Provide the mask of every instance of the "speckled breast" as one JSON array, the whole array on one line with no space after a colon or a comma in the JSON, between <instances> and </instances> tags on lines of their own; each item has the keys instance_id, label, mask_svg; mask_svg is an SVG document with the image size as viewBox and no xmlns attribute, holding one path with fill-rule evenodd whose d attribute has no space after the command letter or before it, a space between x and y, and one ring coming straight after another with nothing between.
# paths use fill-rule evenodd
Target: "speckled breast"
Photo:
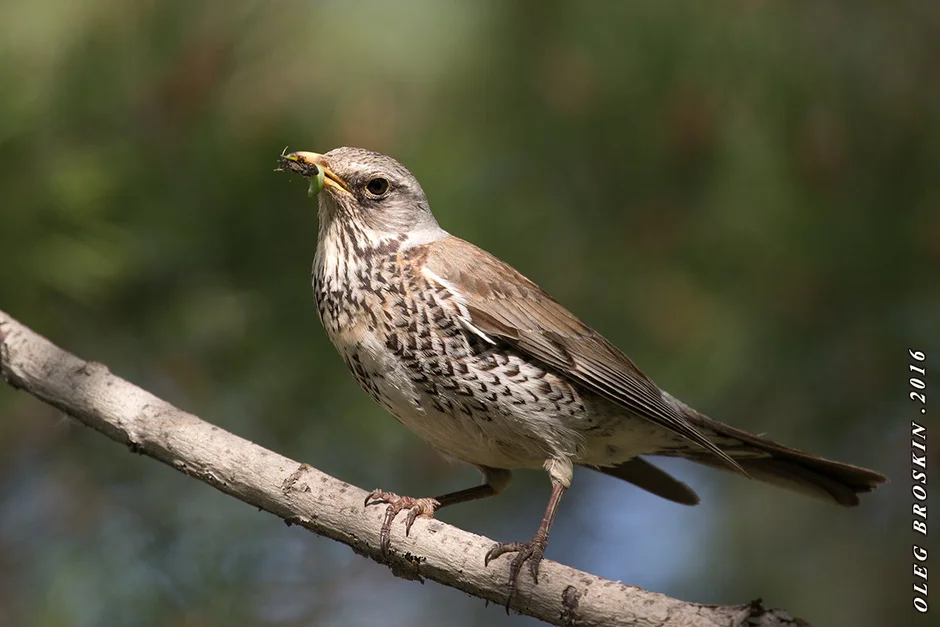
<instances>
[{"instance_id":1,"label":"speckled breast","mask_svg":"<svg viewBox=\"0 0 940 627\"><path fill-rule=\"evenodd\" d=\"M578 457L579 432L597 427L577 389L539 364L531 362L504 344L492 344L462 327L452 292L430 284L417 269L419 251L394 252L390 254L370 255L356 260L346 259L342 270L314 267L314 286L320 315L329 336L362 388L399 420L444 453L471 463L496 467L540 466L548 457L560 454Z\"/></svg>"}]
</instances>

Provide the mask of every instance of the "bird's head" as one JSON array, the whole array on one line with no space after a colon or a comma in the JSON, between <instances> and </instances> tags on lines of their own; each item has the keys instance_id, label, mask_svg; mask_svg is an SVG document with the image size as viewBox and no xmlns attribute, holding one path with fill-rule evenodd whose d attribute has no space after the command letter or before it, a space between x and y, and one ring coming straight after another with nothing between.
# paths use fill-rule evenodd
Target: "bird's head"
<instances>
[{"instance_id":1,"label":"bird's head","mask_svg":"<svg viewBox=\"0 0 940 627\"><path fill-rule=\"evenodd\" d=\"M310 181L309 195L318 196L321 227L334 220L353 221L378 233L407 234L412 238L427 240L436 238L443 233L432 214L424 192L414 175L400 163L388 156L360 148L340 147L323 154L308 152L295 152L282 155L280 159L281 168L306 176Z\"/></svg>"}]
</instances>

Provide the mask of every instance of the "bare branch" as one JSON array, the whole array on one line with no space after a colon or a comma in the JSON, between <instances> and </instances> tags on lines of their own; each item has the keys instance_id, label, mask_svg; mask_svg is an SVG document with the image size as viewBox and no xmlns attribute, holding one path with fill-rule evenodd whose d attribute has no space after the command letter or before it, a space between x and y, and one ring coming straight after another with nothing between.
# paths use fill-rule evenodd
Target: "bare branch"
<instances>
[{"instance_id":1,"label":"bare branch","mask_svg":"<svg viewBox=\"0 0 940 627\"><path fill-rule=\"evenodd\" d=\"M312 468L274 453L191 415L110 373L105 365L84 361L62 350L0 310L0 373L11 386L18 388L55 407L136 452L157 459L244 502L347 545L360 554L388 565L396 576L418 580L429 579L497 604L506 603L508 560L500 559L485 568L483 556L494 542L436 520L417 520L409 538L404 536L403 525L395 524L390 555L381 555L378 534L384 510L362 507L366 492ZM689 603L608 580L545 559L541 565L538 586L524 577L512 609L556 625L740 627L746 625L776 627L806 625L781 610L765 610L759 601L743 606L711 606Z\"/></svg>"}]
</instances>

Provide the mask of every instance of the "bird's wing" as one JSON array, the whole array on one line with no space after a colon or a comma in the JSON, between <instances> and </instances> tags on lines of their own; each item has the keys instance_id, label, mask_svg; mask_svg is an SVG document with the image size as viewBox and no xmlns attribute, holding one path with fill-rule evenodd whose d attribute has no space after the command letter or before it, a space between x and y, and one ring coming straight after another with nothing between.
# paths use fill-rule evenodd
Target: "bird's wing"
<instances>
[{"instance_id":1,"label":"bird's wing","mask_svg":"<svg viewBox=\"0 0 940 627\"><path fill-rule=\"evenodd\" d=\"M421 272L454 290L456 299L466 308L467 318L464 322L482 336L500 340L542 362L569 379L640 416L666 428L700 446L735 469L746 474L736 462L713 443L685 417L679 408L669 403L655 383L635 366L629 358L602 336L582 322L532 282L510 266L470 243L452 236L426 246Z\"/></svg>"}]
</instances>

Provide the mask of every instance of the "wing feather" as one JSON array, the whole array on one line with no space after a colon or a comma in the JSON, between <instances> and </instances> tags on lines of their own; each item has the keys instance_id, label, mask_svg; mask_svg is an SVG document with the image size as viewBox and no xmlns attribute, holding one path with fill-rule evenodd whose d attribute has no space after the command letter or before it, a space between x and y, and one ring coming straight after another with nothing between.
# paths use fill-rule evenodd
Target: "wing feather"
<instances>
[{"instance_id":1,"label":"wing feather","mask_svg":"<svg viewBox=\"0 0 940 627\"><path fill-rule=\"evenodd\" d=\"M467 311L470 323L486 336L499 339L536 359L588 389L638 415L664 427L698 445L734 469L746 474L739 464L712 442L683 414L681 409L668 401L654 382L637 368L630 359L612 344L577 318L531 281L507 264L469 243L453 236L427 245L427 254L423 256L425 268L454 288Z\"/></svg>"}]
</instances>

